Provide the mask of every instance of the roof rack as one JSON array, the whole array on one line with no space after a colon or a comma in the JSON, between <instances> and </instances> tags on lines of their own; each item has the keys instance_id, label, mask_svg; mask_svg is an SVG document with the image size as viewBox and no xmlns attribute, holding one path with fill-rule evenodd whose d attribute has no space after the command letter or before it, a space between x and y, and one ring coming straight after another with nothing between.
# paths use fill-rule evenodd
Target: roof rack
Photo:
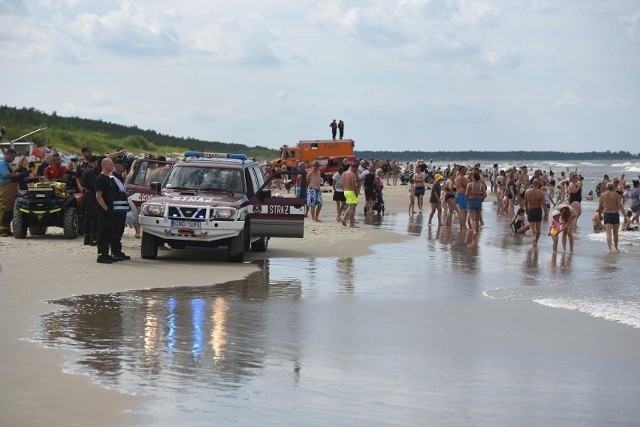
<instances>
[{"instance_id":1,"label":"roof rack","mask_svg":"<svg viewBox=\"0 0 640 427\"><path fill-rule=\"evenodd\" d=\"M187 151L184 155L184 159L186 160L190 158L207 159L224 158L240 160L248 160L248 155L240 153L217 153L213 152L193 151Z\"/></svg>"}]
</instances>

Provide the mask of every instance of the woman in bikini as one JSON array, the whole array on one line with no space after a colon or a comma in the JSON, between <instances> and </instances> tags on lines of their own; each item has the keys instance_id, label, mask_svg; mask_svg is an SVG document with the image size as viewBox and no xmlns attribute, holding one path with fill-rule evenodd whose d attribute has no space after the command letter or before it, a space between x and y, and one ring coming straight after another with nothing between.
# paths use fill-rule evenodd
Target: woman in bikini
<instances>
[{"instance_id":1,"label":"woman in bikini","mask_svg":"<svg viewBox=\"0 0 640 427\"><path fill-rule=\"evenodd\" d=\"M456 189L454 181L455 176L455 172L451 172L443 188L445 202L447 205L447 212L445 224L447 226L451 226L451 223L454 212L458 212L458 207L455 200Z\"/></svg>"}]
</instances>

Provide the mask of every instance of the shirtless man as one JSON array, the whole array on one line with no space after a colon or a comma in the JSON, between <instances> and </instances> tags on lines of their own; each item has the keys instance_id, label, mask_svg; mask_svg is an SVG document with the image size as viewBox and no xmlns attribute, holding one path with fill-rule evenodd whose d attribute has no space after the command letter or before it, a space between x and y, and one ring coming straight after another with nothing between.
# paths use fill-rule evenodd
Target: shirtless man
<instances>
[{"instance_id":1,"label":"shirtless man","mask_svg":"<svg viewBox=\"0 0 640 427\"><path fill-rule=\"evenodd\" d=\"M615 185L610 181L606 186L606 191L599 197L598 213L601 214L604 220L604 227L606 234L607 245L609 252L613 252L613 249L618 253L618 233L620 225L620 220L619 213L621 213L624 218L625 213L621 195L617 193ZM612 233L613 235L613 248L612 247Z\"/></svg>"},{"instance_id":2,"label":"shirtless man","mask_svg":"<svg viewBox=\"0 0 640 427\"><path fill-rule=\"evenodd\" d=\"M342 223L345 227L348 219L349 221L350 227L357 228L355 220L355 213L358 201L358 186L357 182L358 164L354 162L347 171L342 174L342 181L347 207L347 213L343 216Z\"/></svg>"},{"instance_id":3,"label":"shirtless man","mask_svg":"<svg viewBox=\"0 0 640 427\"><path fill-rule=\"evenodd\" d=\"M465 197L466 190L469 183L469 181L466 176L467 168L461 165L458 170L454 183L456 188L456 194L455 199L457 204L459 208L459 215L460 227L461 231L466 230L467 216L468 210L467 201Z\"/></svg>"},{"instance_id":4,"label":"shirtless man","mask_svg":"<svg viewBox=\"0 0 640 427\"><path fill-rule=\"evenodd\" d=\"M312 170L308 173L306 178L307 182L307 193L306 198L309 211L311 214L311 219L316 222L321 222L319 218L320 211L322 207L322 192L320 187L322 182L321 175L319 171L319 163L315 160L312 165Z\"/></svg>"},{"instance_id":5,"label":"shirtless man","mask_svg":"<svg viewBox=\"0 0 640 427\"><path fill-rule=\"evenodd\" d=\"M524 207L527 213L527 219L529 223L533 247L537 246L540 235L541 223L543 219L543 210L544 212L544 219L546 220L548 216L548 210L545 201L544 194L540 189L540 181L538 178L534 178L530 188L525 191L524 200Z\"/></svg>"}]
</instances>

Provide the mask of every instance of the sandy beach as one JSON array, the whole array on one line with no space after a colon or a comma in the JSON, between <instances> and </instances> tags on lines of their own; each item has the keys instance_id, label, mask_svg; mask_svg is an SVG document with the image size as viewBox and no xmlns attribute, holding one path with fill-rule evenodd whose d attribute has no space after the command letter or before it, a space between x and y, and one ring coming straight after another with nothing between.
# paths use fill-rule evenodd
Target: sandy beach
<instances>
[{"instance_id":1,"label":"sandy beach","mask_svg":"<svg viewBox=\"0 0 640 427\"><path fill-rule=\"evenodd\" d=\"M271 259L338 257L361 257L381 249L379 245L403 242L408 236L383 230L361 223L358 229L347 228L335 222L335 206L327 192L319 223L305 222L305 239L271 239L267 253L250 253L247 262L239 264L226 263L224 251L217 254L178 251L162 254L163 260L141 260L139 252L140 239L135 239L132 230L126 230L122 248L133 260L112 265L96 264L95 247L83 246L81 240L65 241L55 228L48 235L20 240L12 238L0 238L0 335L2 339L0 377L1 383L0 424L15 426L45 425L50 426L83 425L106 426L135 424L135 409L146 397L129 395L95 385L89 377L64 373L62 367L66 352L46 348L29 340L40 315L53 311L55 307L44 301L77 295L110 293L138 289L219 284L232 280L240 280L259 268L250 261L266 258ZM611 362L633 368L640 359L640 338L636 329L565 310L557 310L526 302L507 302L487 299L475 304L432 305L428 317L433 321L423 332L454 355L456 346L464 342L486 349L495 346L508 352L517 347L544 357L544 351L574 355L589 363L611 357L608 349L619 348ZM406 215L408 199L406 186L385 187L386 212ZM447 318L456 330L464 330L462 337L454 341L443 336L438 326ZM434 414L425 419L437 420Z\"/></svg>"}]
</instances>

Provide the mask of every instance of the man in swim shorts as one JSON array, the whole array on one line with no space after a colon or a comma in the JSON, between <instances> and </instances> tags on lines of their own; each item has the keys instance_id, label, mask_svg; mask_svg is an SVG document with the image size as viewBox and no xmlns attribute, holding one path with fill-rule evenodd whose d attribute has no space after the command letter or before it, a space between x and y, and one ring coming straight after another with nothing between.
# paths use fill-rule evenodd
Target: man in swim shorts
<instances>
[{"instance_id":1,"label":"man in swim shorts","mask_svg":"<svg viewBox=\"0 0 640 427\"><path fill-rule=\"evenodd\" d=\"M319 215L322 205L322 192L320 188L322 180L321 179L321 175L319 171L319 163L315 160L312 165L312 170L307 175L307 198L306 196L307 203L312 220L316 222L320 222Z\"/></svg>"},{"instance_id":2,"label":"man in swim shorts","mask_svg":"<svg viewBox=\"0 0 640 427\"><path fill-rule=\"evenodd\" d=\"M347 207L347 213L343 216L342 223L345 227L347 224L348 219L350 227L357 228L355 220L355 213L358 202L358 187L357 183L358 163L356 162L350 165L349 169L342 174L342 180Z\"/></svg>"},{"instance_id":3,"label":"man in swim shorts","mask_svg":"<svg viewBox=\"0 0 640 427\"><path fill-rule=\"evenodd\" d=\"M598 209L598 213L602 215L606 234L607 245L610 253L614 248L617 253L618 251L618 233L620 225L620 221L619 212L625 217L625 212L621 195L616 190L615 185L610 181L606 186L606 192L600 195ZM612 246L612 234L613 236L613 249Z\"/></svg>"},{"instance_id":4,"label":"man in swim shorts","mask_svg":"<svg viewBox=\"0 0 640 427\"><path fill-rule=\"evenodd\" d=\"M459 219L460 223L460 230L462 231L467 229L466 225L467 221L467 208L468 210L467 201L465 195L466 190L469 183L467 176L466 178L467 167L461 165L458 170L454 183L456 188L456 194L455 199L460 211Z\"/></svg>"},{"instance_id":5,"label":"man in swim shorts","mask_svg":"<svg viewBox=\"0 0 640 427\"><path fill-rule=\"evenodd\" d=\"M547 220L548 212L544 197L544 193L540 189L540 181L538 178L534 178L531 184L531 188L526 189L524 196L524 207L527 213L527 219L529 222L533 248L537 246L540 235L541 223L543 219L543 211L544 213L544 219Z\"/></svg>"}]
</instances>

